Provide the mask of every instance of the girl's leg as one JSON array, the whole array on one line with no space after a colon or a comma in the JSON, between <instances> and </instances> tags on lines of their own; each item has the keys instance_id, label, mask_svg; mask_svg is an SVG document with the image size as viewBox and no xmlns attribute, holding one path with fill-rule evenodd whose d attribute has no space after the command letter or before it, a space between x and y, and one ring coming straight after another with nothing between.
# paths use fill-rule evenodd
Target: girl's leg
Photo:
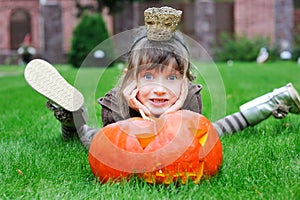
<instances>
[{"instance_id":1,"label":"girl's leg","mask_svg":"<svg viewBox=\"0 0 300 200\"><path fill-rule=\"evenodd\" d=\"M213 125L216 129L220 137L221 136L225 134L231 134L244 129L248 127L249 125L245 118L240 111L231 115L225 117L213 123Z\"/></svg>"},{"instance_id":2,"label":"girl's leg","mask_svg":"<svg viewBox=\"0 0 300 200\"><path fill-rule=\"evenodd\" d=\"M61 107L55 105L49 101L47 101L46 107L51 110L54 111L54 115L56 119L58 119L61 123L61 128L62 138L66 140L72 138L79 136L81 142L86 148L88 150L92 140L95 135L101 129L99 128L97 129L89 127L86 123L87 123L87 115L86 111L83 107L76 111L72 112L68 111Z\"/></svg>"},{"instance_id":3,"label":"girl's leg","mask_svg":"<svg viewBox=\"0 0 300 200\"><path fill-rule=\"evenodd\" d=\"M285 86L274 90L273 91L255 99L245 104L240 107L240 111L232 115L227 116L213 123L214 126L217 130L220 136L226 133L230 134L244 129L249 126L253 126L268 118L268 117L272 115L276 118L281 119L285 117L289 113L300 114L300 96L291 83L290 83Z\"/></svg>"},{"instance_id":4,"label":"girl's leg","mask_svg":"<svg viewBox=\"0 0 300 200\"><path fill-rule=\"evenodd\" d=\"M57 71L52 65L45 61L39 59L35 59L28 63L25 69L24 73L25 79L32 88L44 96L48 99L47 108L54 111L54 115L61 123L62 138L66 139L71 138L78 135L80 139L84 146L88 149L90 145L93 136L100 130L98 129L91 128L86 125L87 121L87 114L84 108L84 99L82 94L75 88L66 81Z\"/></svg>"}]
</instances>

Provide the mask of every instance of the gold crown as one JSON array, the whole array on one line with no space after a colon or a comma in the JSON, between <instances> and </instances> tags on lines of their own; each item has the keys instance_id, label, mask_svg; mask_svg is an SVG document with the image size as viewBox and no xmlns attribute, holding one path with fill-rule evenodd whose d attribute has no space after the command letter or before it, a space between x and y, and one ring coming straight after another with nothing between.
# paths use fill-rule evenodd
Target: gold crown
<instances>
[{"instance_id":1,"label":"gold crown","mask_svg":"<svg viewBox=\"0 0 300 200\"><path fill-rule=\"evenodd\" d=\"M157 8L155 7L149 8L144 11L144 15L145 25L147 32L147 38L150 40L158 41L162 41L169 40L173 35L177 27L177 26L181 19L182 14L181 10L172 9L174 8L163 6L165 7Z\"/></svg>"}]
</instances>

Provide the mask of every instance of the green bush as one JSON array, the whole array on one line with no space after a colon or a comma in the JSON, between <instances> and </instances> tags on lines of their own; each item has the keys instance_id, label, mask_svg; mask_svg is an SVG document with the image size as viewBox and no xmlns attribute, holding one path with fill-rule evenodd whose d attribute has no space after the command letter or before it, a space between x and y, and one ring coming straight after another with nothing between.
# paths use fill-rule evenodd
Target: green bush
<instances>
[{"instance_id":1,"label":"green bush","mask_svg":"<svg viewBox=\"0 0 300 200\"><path fill-rule=\"evenodd\" d=\"M99 14L86 14L88 13L84 14L81 20L75 28L73 32L73 36L71 44L71 48L68 57L68 62L77 68L80 67L85 58L91 53L93 49L103 41L107 39L109 36L105 23L101 15ZM110 55L110 53L106 53L106 55Z\"/></svg>"},{"instance_id":2,"label":"green bush","mask_svg":"<svg viewBox=\"0 0 300 200\"><path fill-rule=\"evenodd\" d=\"M294 42L293 46L292 59L296 61L297 61L300 56L300 38L299 34L295 33L294 36Z\"/></svg>"},{"instance_id":3,"label":"green bush","mask_svg":"<svg viewBox=\"0 0 300 200\"><path fill-rule=\"evenodd\" d=\"M267 47L270 45L269 44L268 40L262 37L258 37L258 36L251 39L250 39L245 36L234 35L233 37L226 33L222 33L220 38L220 42L216 47L214 51L215 59L218 61L225 61L229 60L242 61L255 61L259 52L261 47ZM274 54L273 50L271 50L273 55Z\"/></svg>"}]
</instances>

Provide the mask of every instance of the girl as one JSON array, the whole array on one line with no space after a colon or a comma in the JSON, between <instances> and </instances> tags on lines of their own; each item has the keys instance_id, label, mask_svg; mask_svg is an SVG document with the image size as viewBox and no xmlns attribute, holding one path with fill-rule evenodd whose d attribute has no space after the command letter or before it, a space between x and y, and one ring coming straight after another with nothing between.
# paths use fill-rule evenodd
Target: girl
<instances>
[{"instance_id":1,"label":"girl","mask_svg":"<svg viewBox=\"0 0 300 200\"><path fill-rule=\"evenodd\" d=\"M189 51L183 42L179 33L175 31L177 24L180 21L181 11L166 7L161 8L153 8L145 10L145 27L141 28L139 35L131 48L128 59L128 68L122 81L120 86L112 89L102 98L98 100L102 107L101 117L104 126L115 122L133 117L142 116L146 117L151 120L157 118L166 113L176 111L180 109L190 110L201 114L202 110L202 105L200 92L203 86L196 84L189 82L195 79L191 72L189 58ZM56 118L61 122L62 134L63 138L65 139L78 135L84 146L88 149L94 136L99 130L94 128L88 127L86 123L85 111L83 107L83 97L79 91L65 81L55 69L55 68L45 61L36 59L30 62L25 69L25 78L31 87L43 95L48 99L47 106L50 110L53 110ZM233 133L244 129L249 126L253 126L273 115L278 118L284 118L289 112L299 114L300 112L300 97L290 82L289 84L251 101L241 106L240 111L217 121L213 124L221 137L225 133Z\"/></svg>"}]
</instances>

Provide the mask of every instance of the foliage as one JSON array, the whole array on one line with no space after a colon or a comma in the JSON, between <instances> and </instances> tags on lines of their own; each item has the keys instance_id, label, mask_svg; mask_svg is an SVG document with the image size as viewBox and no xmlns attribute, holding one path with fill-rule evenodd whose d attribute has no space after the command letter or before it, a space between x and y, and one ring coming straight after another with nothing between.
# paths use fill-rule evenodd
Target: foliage
<instances>
[{"instance_id":1,"label":"foliage","mask_svg":"<svg viewBox=\"0 0 300 200\"><path fill-rule=\"evenodd\" d=\"M293 50L292 55L292 59L297 61L297 60L300 56L300 36L298 32L298 34L296 33L295 32L294 37Z\"/></svg>"},{"instance_id":2,"label":"foliage","mask_svg":"<svg viewBox=\"0 0 300 200\"><path fill-rule=\"evenodd\" d=\"M73 65L74 67L78 68L91 51L98 45L109 37L109 35L104 21L101 14L91 14L85 13L85 14L79 23L74 29L72 41L68 59L69 63ZM111 51L110 53L106 53L107 55L111 55ZM107 52L108 50L112 51L113 50L108 48Z\"/></svg>"},{"instance_id":3,"label":"foliage","mask_svg":"<svg viewBox=\"0 0 300 200\"><path fill-rule=\"evenodd\" d=\"M255 61L261 47L266 47L270 46L268 40L258 36L251 39L247 38L249 37L237 35L231 36L227 33L222 33L220 38L220 42L218 46L217 44L214 50L216 59L216 60L221 61L233 60L236 61Z\"/></svg>"}]
</instances>

